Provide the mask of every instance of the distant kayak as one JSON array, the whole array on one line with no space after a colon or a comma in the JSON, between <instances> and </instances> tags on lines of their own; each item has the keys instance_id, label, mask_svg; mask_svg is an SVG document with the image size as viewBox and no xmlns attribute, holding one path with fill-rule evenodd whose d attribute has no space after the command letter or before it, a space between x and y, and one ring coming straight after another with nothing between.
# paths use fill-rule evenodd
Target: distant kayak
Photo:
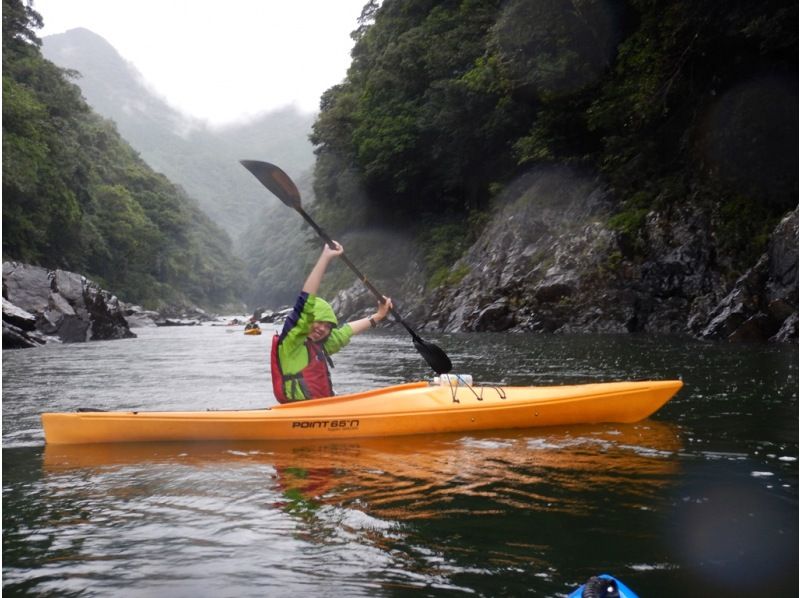
<instances>
[{"instance_id":1,"label":"distant kayak","mask_svg":"<svg viewBox=\"0 0 800 598\"><path fill-rule=\"evenodd\" d=\"M248 329L244 330L244 334L247 335L261 335L263 331L259 328L250 328L252 329Z\"/></svg>"},{"instance_id":2,"label":"distant kayak","mask_svg":"<svg viewBox=\"0 0 800 598\"><path fill-rule=\"evenodd\" d=\"M364 392L273 406L259 410L183 412L112 412L87 410L73 413L44 413L41 417L47 444L64 444L171 441L238 440L297 440L366 437L382 437L467 431L601 423L633 423L648 417L674 396L683 385L680 380L603 383L541 387L456 386L418 382L377 389Z\"/></svg>"}]
</instances>

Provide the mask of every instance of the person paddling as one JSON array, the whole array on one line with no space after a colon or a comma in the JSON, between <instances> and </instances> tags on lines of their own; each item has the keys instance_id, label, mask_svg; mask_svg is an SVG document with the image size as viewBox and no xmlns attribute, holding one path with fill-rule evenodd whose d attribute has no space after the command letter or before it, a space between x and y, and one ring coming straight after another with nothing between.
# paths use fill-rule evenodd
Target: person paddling
<instances>
[{"instance_id":1,"label":"person paddling","mask_svg":"<svg viewBox=\"0 0 800 598\"><path fill-rule=\"evenodd\" d=\"M330 368L333 364L330 356L346 346L352 336L373 328L386 317L392 307L391 299L384 297L375 314L368 317L349 322L340 327L333 309L328 302L316 295L330 261L344 253L343 247L333 240L333 247L326 243L318 260L308 276L292 311L286 319L282 331L273 337L271 360L271 372L275 397L280 403L284 403L333 396Z\"/></svg>"}]
</instances>

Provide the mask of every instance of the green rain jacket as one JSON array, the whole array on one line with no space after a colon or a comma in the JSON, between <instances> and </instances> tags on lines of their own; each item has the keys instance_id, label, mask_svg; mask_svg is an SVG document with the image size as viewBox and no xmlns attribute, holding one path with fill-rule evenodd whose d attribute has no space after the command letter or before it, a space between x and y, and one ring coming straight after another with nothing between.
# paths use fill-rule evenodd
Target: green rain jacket
<instances>
[{"instance_id":1,"label":"green rain jacket","mask_svg":"<svg viewBox=\"0 0 800 598\"><path fill-rule=\"evenodd\" d=\"M338 328L338 322L333 310L329 303L315 295L302 292L299 296L293 310L286 320L277 344L277 356L281 370L286 377L298 373L309 365L309 352L306 342L314 321L331 322L335 326L326 340L322 344L326 353L331 355L339 351L349 343L353 333L351 326L347 323ZM290 401L306 399L298 385L287 381L284 385L284 394Z\"/></svg>"}]
</instances>

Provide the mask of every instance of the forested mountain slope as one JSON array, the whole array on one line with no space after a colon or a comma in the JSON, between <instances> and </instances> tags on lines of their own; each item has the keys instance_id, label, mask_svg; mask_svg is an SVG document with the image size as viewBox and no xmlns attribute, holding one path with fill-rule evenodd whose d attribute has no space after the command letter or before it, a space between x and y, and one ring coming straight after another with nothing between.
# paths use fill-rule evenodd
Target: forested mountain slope
<instances>
[{"instance_id":1,"label":"forested mountain slope","mask_svg":"<svg viewBox=\"0 0 800 598\"><path fill-rule=\"evenodd\" d=\"M265 113L246 122L214 127L175 110L147 86L140 73L129 63L102 37L86 29L76 28L61 34L47 36L42 39L42 54L57 65L78 72L75 80L90 106L101 115L114 121L120 133L141 155L150 166L181 186L198 201L203 210L237 242L253 220L272 208L238 161L244 158L279 161L287 171L302 173L310 169L313 163L312 147L308 139L314 115L302 113L291 107Z\"/></svg>"},{"instance_id":2,"label":"forested mountain slope","mask_svg":"<svg viewBox=\"0 0 800 598\"><path fill-rule=\"evenodd\" d=\"M254 307L265 305L274 307L291 302L301 283L309 252L316 253L305 242L301 221L267 193L239 163L239 159L261 159L275 162L296 178L309 179L314 159L309 136L315 115L301 113L291 106L266 113L245 122L215 128L175 110L148 88L138 72L103 38L86 29L73 29L65 33L44 37L42 50L45 56L60 66L78 71L74 80L94 110L115 122L121 134L153 169L163 173L197 199L202 209L233 238L233 252L244 261L248 282L244 300ZM305 202L314 202L310 184L304 186Z\"/></svg>"},{"instance_id":3,"label":"forested mountain slope","mask_svg":"<svg viewBox=\"0 0 800 598\"><path fill-rule=\"evenodd\" d=\"M148 167L118 133L114 125L91 110L64 71L42 57L35 31L41 24L41 16L18 0L3 0L3 260L17 260L51 268L62 268L86 274L124 300L154 307L164 303L191 302L209 307L239 300L245 284L242 263L232 255L230 240L182 189Z\"/></svg>"}]
</instances>

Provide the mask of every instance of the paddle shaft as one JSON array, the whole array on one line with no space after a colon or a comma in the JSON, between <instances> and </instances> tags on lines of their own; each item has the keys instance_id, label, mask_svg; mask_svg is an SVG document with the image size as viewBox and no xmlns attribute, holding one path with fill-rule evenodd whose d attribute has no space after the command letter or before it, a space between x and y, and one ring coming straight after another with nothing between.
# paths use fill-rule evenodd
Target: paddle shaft
<instances>
[{"instance_id":1,"label":"paddle shaft","mask_svg":"<svg viewBox=\"0 0 800 598\"><path fill-rule=\"evenodd\" d=\"M366 287L378 300L382 304L385 300L384 295L377 290L367 278L349 259L344 253L338 257L344 262ZM335 248L333 240L311 217L302 207L294 206L294 208L318 234L331 248ZM396 321L405 327L407 331L411 334L414 339L420 339L416 333L400 316L393 308L390 308L390 312Z\"/></svg>"}]
</instances>

